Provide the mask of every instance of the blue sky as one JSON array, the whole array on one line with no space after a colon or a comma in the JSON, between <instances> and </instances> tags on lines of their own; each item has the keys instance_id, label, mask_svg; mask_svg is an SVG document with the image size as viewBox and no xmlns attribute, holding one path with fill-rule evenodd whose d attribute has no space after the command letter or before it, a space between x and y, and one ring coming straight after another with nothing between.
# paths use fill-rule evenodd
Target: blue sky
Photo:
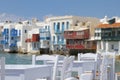
<instances>
[{"instance_id":1,"label":"blue sky","mask_svg":"<svg viewBox=\"0 0 120 80\"><path fill-rule=\"evenodd\" d=\"M106 15L110 17L115 16L120 16L120 0L0 0L0 13L14 14L15 15L25 17L33 17L42 18L47 15L59 16L64 15L71 15L82 16L86 16L102 18Z\"/></svg>"}]
</instances>

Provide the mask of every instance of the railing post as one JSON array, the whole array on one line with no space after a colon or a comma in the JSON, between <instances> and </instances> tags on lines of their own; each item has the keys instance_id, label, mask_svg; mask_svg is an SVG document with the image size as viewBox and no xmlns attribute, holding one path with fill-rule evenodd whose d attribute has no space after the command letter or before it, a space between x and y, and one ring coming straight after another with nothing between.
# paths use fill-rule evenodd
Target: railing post
<instances>
[{"instance_id":1,"label":"railing post","mask_svg":"<svg viewBox=\"0 0 120 80\"><path fill-rule=\"evenodd\" d=\"M1 80L5 80L5 58L3 57L2 56L0 61L1 69L0 75L1 73L0 77L1 75Z\"/></svg>"},{"instance_id":2,"label":"railing post","mask_svg":"<svg viewBox=\"0 0 120 80\"><path fill-rule=\"evenodd\" d=\"M118 76L116 72L115 76L115 80L118 80Z\"/></svg>"},{"instance_id":3,"label":"railing post","mask_svg":"<svg viewBox=\"0 0 120 80\"><path fill-rule=\"evenodd\" d=\"M36 60L36 56L34 55L32 55L32 65L35 65Z\"/></svg>"}]
</instances>

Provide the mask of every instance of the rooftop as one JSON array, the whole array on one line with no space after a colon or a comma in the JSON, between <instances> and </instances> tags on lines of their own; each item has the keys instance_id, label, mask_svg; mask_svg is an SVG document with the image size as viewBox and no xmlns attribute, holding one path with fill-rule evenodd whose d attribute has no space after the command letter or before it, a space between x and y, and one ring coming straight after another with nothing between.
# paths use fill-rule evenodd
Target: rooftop
<instances>
[{"instance_id":1,"label":"rooftop","mask_svg":"<svg viewBox=\"0 0 120 80\"><path fill-rule=\"evenodd\" d=\"M114 23L112 24L101 24L96 27L98 28L119 28L120 27L120 23Z\"/></svg>"}]
</instances>

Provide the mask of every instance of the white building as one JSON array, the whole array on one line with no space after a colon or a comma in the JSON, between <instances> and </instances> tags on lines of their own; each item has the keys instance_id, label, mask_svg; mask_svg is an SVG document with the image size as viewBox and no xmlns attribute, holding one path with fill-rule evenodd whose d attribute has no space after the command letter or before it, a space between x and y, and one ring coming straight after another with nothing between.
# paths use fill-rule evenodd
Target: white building
<instances>
[{"instance_id":1,"label":"white building","mask_svg":"<svg viewBox=\"0 0 120 80\"><path fill-rule=\"evenodd\" d=\"M2 34L3 40L1 42L3 45L4 51L10 52L11 51L15 52L14 51L16 52L17 50L17 44L16 46L17 38L16 40L17 34L17 29L16 31L14 24L16 24L11 22L11 21L6 21L4 24L4 26L2 30Z\"/></svg>"},{"instance_id":2,"label":"white building","mask_svg":"<svg viewBox=\"0 0 120 80\"><path fill-rule=\"evenodd\" d=\"M98 25L95 30L95 38L97 41L97 52L102 51L107 51L112 52L110 51L115 51L120 54L120 18L116 17L111 18L107 18L105 15L105 18L100 20L101 22L102 23Z\"/></svg>"},{"instance_id":3,"label":"white building","mask_svg":"<svg viewBox=\"0 0 120 80\"><path fill-rule=\"evenodd\" d=\"M68 29L70 26L71 25L76 23L79 19L79 17L73 16L57 16L59 17L54 17L48 18L44 21L47 22L49 22L50 26L51 41L50 44L51 47L49 48L52 50L59 50L66 49L66 40L64 38L64 31Z\"/></svg>"},{"instance_id":4,"label":"white building","mask_svg":"<svg viewBox=\"0 0 120 80\"><path fill-rule=\"evenodd\" d=\"M28 32L35 27L35 28L37 27L33 26L31 21L24 21L17 23L15 26L15 27L19 32L20 37L19 35L17 39L18 39L17 43L19 53L20 52L26 53L28 48L27 45L26 40L28 36L29 33Z\"/></svg>"},{"instance_id":5,"label":"white building","mask_svg":"<svg viewBox=\"0 0 120 80\"><path fill-rule=\"evenodd\" d=\"M49 53L50 43L50 29L49 22L43 22L36 20L32 21L32 22L31 26L32 24L32 28L28 33L28 35L26 40L27 46L27 52L30 53L47 53L48 54Z\"/></svg>"},{"instance_id":6,"label":"white building","mask_svg":"<svg viewBox=\"0 0 120 80\"><path fill-rule=\"evenodd\" d=\"M26 21L16 22L12 23L11 21L6 21L3 26L2 33L3 40L2 38L1 42L3 45L4 51L11 52L15 52L13 51L17 52L21 52L26 53L28 48L26 41L26 40L28 36L28 31L30 31L32 29L36 28L36 27L33 23L32 21ZM32 31L35 32L37 31ZM39 34L39 31L38 32Z\"/></svg>"}]
</instances>

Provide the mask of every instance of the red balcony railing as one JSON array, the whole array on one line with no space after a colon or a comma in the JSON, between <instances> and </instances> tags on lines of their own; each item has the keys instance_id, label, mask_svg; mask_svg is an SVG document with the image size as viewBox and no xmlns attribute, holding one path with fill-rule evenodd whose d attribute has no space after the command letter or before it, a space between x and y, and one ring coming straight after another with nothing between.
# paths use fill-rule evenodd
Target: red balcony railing
<instances>
[{"instance_id":1,"label":"red balcony railing","mask_svg":"<svg viewBox=\"0 0 120 80\"><path fill-rule=\"evenodd\" d=\"M32 38L29 38L24 41L26 42L39 42L39 34L32 34Z\"/></svg>"},{"instance_id":2,"label":"red balcony railing","mask_svg":"<svg viewBox=\"0 0 120 80\"><path fill-rule=\"evenodd\" d=\"M66 48L73 49L85 49L84 45L78 44L68 44L67 43Z\"/></svg>"},{"instance_id":3,"label":"red balcony railing","mask_svg":"<svg viewBox=\"0 0 120 80\"><path fill-rule=\"evenodd\" d=\"M78 31L65 31L64 34L64 38L69 39L88 39L89 37L89 30L87 29L88 30Z\"/></svg>"},{"instance_id":4,"label":"red balcony railing","mask_svg":"<svg viewBox=\"0 0 120 80\"><path fill-rule=\"evenodd\" d=\"M39 40L39 34L33 34L32 37L32 42L38 42Z\"/></svg>"}]
</instances>

